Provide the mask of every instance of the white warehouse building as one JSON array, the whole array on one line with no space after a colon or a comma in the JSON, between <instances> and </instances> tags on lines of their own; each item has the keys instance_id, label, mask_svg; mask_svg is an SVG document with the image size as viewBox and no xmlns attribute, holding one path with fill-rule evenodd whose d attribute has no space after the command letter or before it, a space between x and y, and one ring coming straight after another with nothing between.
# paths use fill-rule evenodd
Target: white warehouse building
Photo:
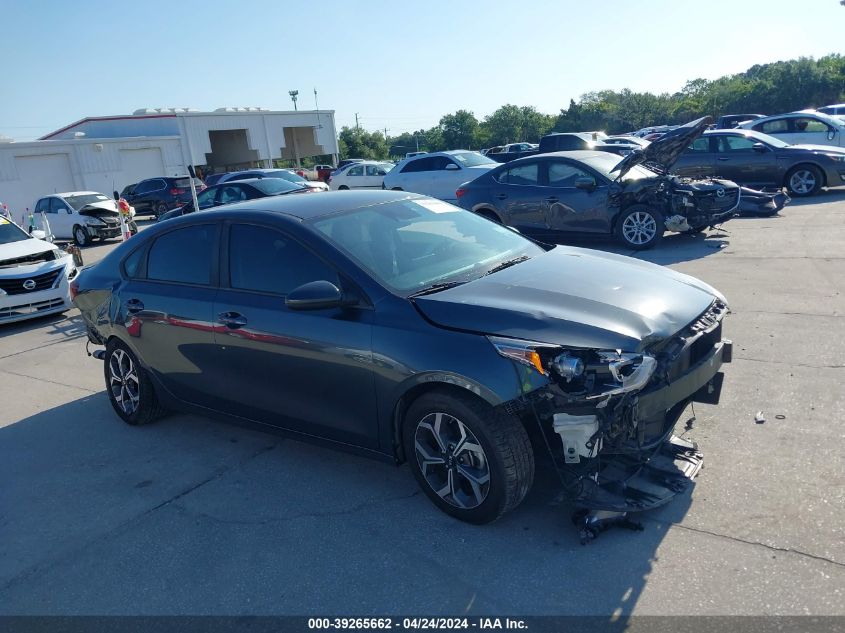
<instances>
[{"instance_id":1,"label":"white warehouse building","mask_svg":"<svg viewBox=\"0 0 845 633\"><path fill-rule=\"evenodd\" d=\"M107 194L150 177L187 175L189 163L199 168L202 174L215 173L258 167L271 167L273 160L290 160L298 164L301 158L316 156L331 156L333 165L337 162L338 145L333 110L293 111L271 111L259 108L221 108L211 112L201 112L185 108L138 109L132 115L87 117L32 142L0 142L0 201L7 204L15 219L19 219L27 206L30 210L38 198L48 194L67 191L93 190Z\"/></svg>"}]
</instances>

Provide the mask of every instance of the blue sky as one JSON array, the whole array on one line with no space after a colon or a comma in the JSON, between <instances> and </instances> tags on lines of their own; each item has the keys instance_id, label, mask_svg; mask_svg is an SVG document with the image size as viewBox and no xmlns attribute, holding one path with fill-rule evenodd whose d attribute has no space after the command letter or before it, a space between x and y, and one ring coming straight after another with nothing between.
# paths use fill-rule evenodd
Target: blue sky
<instances>
[{"instance_id":1,"label":"blue sky","mask_svg":"<svg viewBox=\"0 0 845 633\"><path fill-rule=\"evenodd\" d=\"M716 77L780 59L845 52L845 8L836 0L713 0L692 3L675 0L521 0L442 1L316 0L312 2L207 0L79 1L0 0L0 87L0 134L20 140L32 139L85 116L125 114L141 107L187 106L203 110L226 106L259 106L271 109L291 109L288 90L299 89L300 108L314 108L313 88L317 88L320 108L335 110L337 126L354 124L356 111L367 130L388 128L391 134L435 125L441 115L465 107L481 118L503 104L531 105L552 114L585 92L608 88L658 92L679 90L687 79Z\"/></svg>"}]
</instances>

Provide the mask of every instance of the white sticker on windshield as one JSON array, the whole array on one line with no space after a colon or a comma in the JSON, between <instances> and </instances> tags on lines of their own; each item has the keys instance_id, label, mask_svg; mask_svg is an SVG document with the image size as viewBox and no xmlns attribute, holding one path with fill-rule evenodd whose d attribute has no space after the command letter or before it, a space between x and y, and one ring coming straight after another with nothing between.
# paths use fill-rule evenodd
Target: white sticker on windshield
<instances>
[{"instance_id":1,"label":"white sticker on windshield","mask_svg":"<svg viewBox=\"0 0 845 633\"><path fill-rule=\"evenodd\" d=\"M435 213L447 213L460 211L457 207L439 200L429 199L425 199L421 200L413 200L416 204L425 208Z\"/></svg>"}]
</instances>

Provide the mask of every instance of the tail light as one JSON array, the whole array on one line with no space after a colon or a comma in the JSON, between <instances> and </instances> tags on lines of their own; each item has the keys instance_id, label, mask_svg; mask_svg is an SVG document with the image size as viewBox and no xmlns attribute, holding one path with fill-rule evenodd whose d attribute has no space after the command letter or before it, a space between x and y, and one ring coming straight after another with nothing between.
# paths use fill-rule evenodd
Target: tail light
<instances>
[{"instance_id":1,"label":"tail light","mask_svg":"<svg viewBox=\"0 0 845 633\"><path fill-rule=\"evenodd\" d=\"M73 280L69 286L70 295L72 302L78 296L79 290L78 279Z\"/></svg>"},{"instance_id":2,"label":"tail light","mask_svg":"<svg viewBox=\"0 0 845 633\"><path fill-rule=\"evenodd\" d=\"M466 194L467 190L462 188L460 188L456 190L456 198L459 199L465 194Z\"/></svg>"},{"instance_id":3,"label":"tail light","mask_svg":"<svg viewBox=\"0 0 845 633\"><path fill-rule=\"evenodd\" d=\"M185 191L184 189L178 188L171 188L169 194L175 196L180 195L184 193Z\"/></svg>"}]
</instances>

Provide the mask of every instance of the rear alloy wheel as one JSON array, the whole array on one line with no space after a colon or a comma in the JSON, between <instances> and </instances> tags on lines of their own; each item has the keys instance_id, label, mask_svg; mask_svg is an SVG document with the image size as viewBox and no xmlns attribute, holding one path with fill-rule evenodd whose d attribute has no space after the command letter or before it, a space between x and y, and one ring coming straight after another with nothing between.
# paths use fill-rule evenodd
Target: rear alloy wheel
<instances>
[{"instance_id":1,"label":"rear alloy wheel","mask_svg":"<svg viewBox=\"0 0 845 633\"><path fill-rule=\"evenodd\" d=\"M625 245L636 250L642 250L651 248L659 242L663 235L665 228L662 214L643 205L634 205L625 210L617 220L616 229L617 238Z\"/></svg>"},{"instance_id":2,"label":"rear alloy wheel","mask_svg":"<svg viewBox=\"0 0 845 633\"><path fill-rule=\"evenodd\" d=\"M91 238L87 230L84 226L79 225L75 225L73 229L73 236L75 244L81 247L90 244Z\"/></svg>"},{"instance_id":3,"label":"rear alloy wheel","mask_svg":"<svg viewBox=\"0 0 845 633\"><path fill-rule=\"evenodd\" d=\"M804 197L814 195L821 189L823 180L821 172L815 167L810 165L801 165L788 172L786 179L786 185L790 195L797 197Z\"/></svg>"},{"instance_id":4,"label":"rear alloy wheel","mask_svg":"<svg viewBox=\"0 0 845 633\"><path fill-rule=\"evenodd\" d=\"M461 520L477 524L489 523L517 506L523 499L533 483L534 459L528 435L518 419L496 411L484 403L471 397L458 394L432 392L419 397L408 410L403 431L406 454L414 475L424 492L441 510Z\"/></svg>"},{"instance_id":5,"label":"rear alloy wheel","mask_svg":"<svg viewBox=\"0 0 845 633\"><path fill-rule=\"evenodd\" d=\"M155 207L154 213L156 217L157 218L167 212L167 208L164 202L158 202Z\"/></svg>"},{"instance_id":6,"label":"rear alloy wheel","mask_svg":"<svg viewBox=\"0 0 845 633\"><path fill-rule=\"evenodd\" d=\"M132 351L121 341L113 339L107 345L104 363L104 371L107 392L111 403L116 412L129 425L141 425L150 423L162 416L166 412L160 405L152 384L145 370L141 367Z\"/></svg>"}]
</instances>

